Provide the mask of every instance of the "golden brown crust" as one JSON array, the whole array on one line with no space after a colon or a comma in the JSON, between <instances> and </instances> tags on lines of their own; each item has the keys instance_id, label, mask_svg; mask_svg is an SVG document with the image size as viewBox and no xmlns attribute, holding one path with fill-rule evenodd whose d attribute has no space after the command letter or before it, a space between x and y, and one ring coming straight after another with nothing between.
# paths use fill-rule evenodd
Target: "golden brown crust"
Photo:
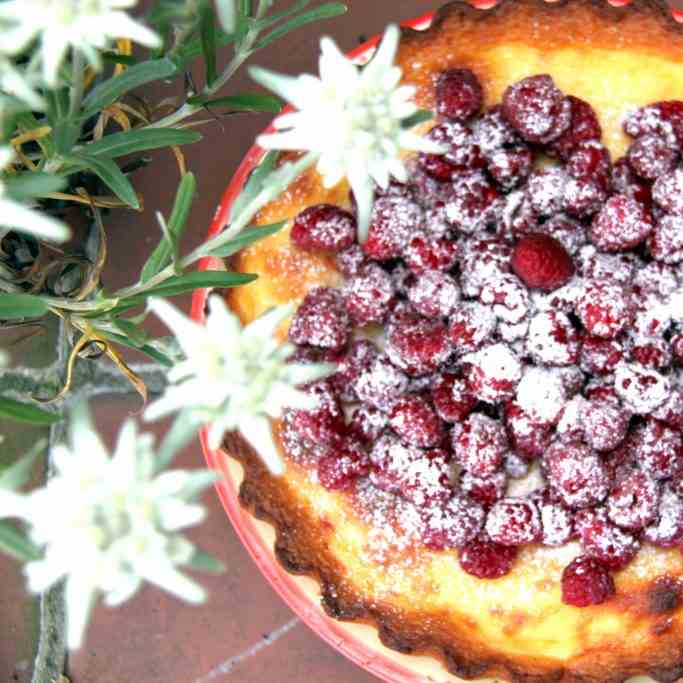
<instances>
[{"instance_id":1,"label":"golden brown crust","mask_svg":"<svg viewBox=\"0 0 683 683\"><path fill-rule=\"evenodd\" d=\"M242 504L277 529L276 555L287 571L311 575L320 582L323 608L333 617L375 624L384 645L400 652L433 655L452 673L463 678L494 676L514 681L621 682L636 674L647 674L660 681L673 681L683 675L683 606L681 598L683 563L678 556L666 564L643 565L618 575L618 595L607 605L576 612L574 619L548 586L555 579L531 586L544 594L546 614L527 613L517 605L511 612L495 606L483 618L502 625L495 638L483 629L482 615L461 609L412 605L391 594L367 595L353 582L335 544L335 522L305 503L303 477L293 465L283 481L269 476L244 440L233 434L226 442L227 450L245 465L245 478L239 494ZM676 61L683 61L683 36L681 30L655 0L636 0L627 8L612 8L602 0L568 0L550 5L538 0L506 0L496 9L484 12L459 1L444 6L427 32L404 30L399 56L405 80L417 86L420 106L432 106L434 76L450 66L468 66L484 83L488 105L499 101L504 87L520 77L549 71L562 89L595 103L611 152L622 154L625 143L620 127L620 116L630 108L660 99L683 99L683 76L674 69ZM300 300L308 289L317 284L335 285L340 279L329 257L301 252L291 245L287 229L239 254L234 263L237 269L262 274L256 283L231 291L228 301L246 323L273 304ZM262 224L293 217L307 205L322 202L348 204L348 188L342 185L326 192L314 170L309 172L260 214ZM567 617L567 637L575 641L575 654L550 656L543 647L523 648L528 633L540 643L538 630L549 624L561 629ZM583 73L598 62L607 82L620 91L603 92ZM319 495L338 507L337 495L319 491ZM609 637L610 619L618 623L616 636ZM418 595L426 590L426 580L416 580ZM596 634L595 623L606 631Z\"/></svg>"}]
</instances>

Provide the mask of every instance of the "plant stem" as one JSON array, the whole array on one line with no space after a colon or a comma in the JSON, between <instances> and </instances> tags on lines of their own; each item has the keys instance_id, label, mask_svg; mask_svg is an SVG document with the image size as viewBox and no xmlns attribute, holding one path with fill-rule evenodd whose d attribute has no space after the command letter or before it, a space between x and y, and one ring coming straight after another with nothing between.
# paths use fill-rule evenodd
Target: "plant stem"
<instances>
[{"instance_id":1,"label":"plant stem","mask_svg":"<svg viewBox=\"0 0 683 683\"><path fill-rule=\"evenodd\" d=\"M72 74L72 82L70 90L70 96L69 117L72 121L76 118L80 109L84 92L84 61L83 56L80 51L74 49L73 53Z\"/></svg>"}]
</instances>

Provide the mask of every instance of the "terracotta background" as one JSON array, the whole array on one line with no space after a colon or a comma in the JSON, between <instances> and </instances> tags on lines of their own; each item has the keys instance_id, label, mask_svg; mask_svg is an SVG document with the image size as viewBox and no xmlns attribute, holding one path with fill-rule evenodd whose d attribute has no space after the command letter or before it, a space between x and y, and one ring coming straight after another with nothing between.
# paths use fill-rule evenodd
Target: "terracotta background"
<instances>
[{"instance_id":1,"label":"terracotta background","mask_svg":"<svg viewBox=\"0 0 683 683\"><path fill-rule=\"evenodd\" d=\"M98 607L84 648L70 658L69 673L72 683L220 683L232 680L242 683L332 681L339 683L371 683L377 679L354 666L297 621L258 572L237 539L212 489L203 498L209 512L207 521L191 535L198 544L221 559L229 569L225 575L198 577L211 593L207 605L193 608L168 597L154 587L146 587L130 602L116 610ZM391 20L406 20L435 8L438 3L427 0L346 0L350 11L344 17L300 29L252 59L252 63L291 73L316 71L319 35L332 35L346 51L378 32ZM170 153L158 153L150 166L136 173L135 185L144 194L146 213L120 212L111 216L107 223L111 249L104 281L109 289L132 283L159 236L153 215L156 209L168 212L179 176ZM229 179L257 133L267 125L269 115L243 115L203 126L204 141L185 149L188 165L198 176L199 196L192 212L186 242L188 250L202 239ZM0 681L27 683L30 679L35 633L35 605L25 594L17 565L0 556ZM140 406L131 398L99 398L94 407L99 429L111 445L122 420ZM0 460L23 450L34 436L25 430L9 430L2 426L7 439L0 453ZM18 355L29 355L37 362L45 362L51 342L47 337L21 348ZM178 457L178 466L201 467L204 460L197 440ZM224 94L256 89L242 73L229 85ZM178 92L179 84L144 93L154 101ZM157 434L163 433L164 424L151 426ZM672 2L683 10L683 0ZM189 299L179 301L188 309Z\"/></svg>"}]
</instances>

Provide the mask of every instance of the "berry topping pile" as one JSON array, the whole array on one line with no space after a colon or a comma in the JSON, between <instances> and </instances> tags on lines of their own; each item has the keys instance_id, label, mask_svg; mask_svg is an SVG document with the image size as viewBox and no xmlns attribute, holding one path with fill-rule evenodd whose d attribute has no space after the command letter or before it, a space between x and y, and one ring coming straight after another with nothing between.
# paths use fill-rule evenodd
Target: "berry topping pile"
<instances>
[{"instance_id":1,"label":"berry topping pile","mask_svg":"<svg viewBox=\"0 0 683 683\"><path fill-rule=\"evenodd\" d=\"M590 104L560 91L549 75L534 75L508 87L499 106L483 112L483 88L471 70L445 71L436 82L436 122L428 135L446 148L443 155L421 154L411 160L409 182L378 189L368 239L358 244L354 211L323 204L305 209L294 221L290 239L300 249L332 253L345 282L339 289L316 287L309 291L292 320L289 334L299 362L337 362L337 374L307 387L319 399L316 409L289 411L280 431L289 455L313 466L322 487L344 491L366 507L375 498L408 512L415 546L437 551L456 548L463 571L492 581L514 570L519 548L531 544L552 547L573 543L580 549L561 574L562 601L577 607L599 604L616 593L612 573L629 565L644 544L683 548L683 164L683 102L659 102L630 113L623 125L632 142L625 157L614 161L601 142L601 128Z\"/></svg>"}]
</instances>

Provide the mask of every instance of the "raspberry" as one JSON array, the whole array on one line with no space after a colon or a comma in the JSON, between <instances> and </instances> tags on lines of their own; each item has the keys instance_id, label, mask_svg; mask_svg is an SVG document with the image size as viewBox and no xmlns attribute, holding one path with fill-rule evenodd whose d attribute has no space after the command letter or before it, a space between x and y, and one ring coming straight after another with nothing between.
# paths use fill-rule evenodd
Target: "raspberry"
<instances>
[{"instance_id":1,"label":"raspberry","mask_svg":"<svg viewBox=\"0 0 683 683\"><path fill-rule=\"evenodd\" d=\"M672 353L669 345L663 338L646 338L643 340L638 340L631 349L630 357L635 362L647 368L653 368L655 369L668 367L672 361Z\"/></svg>"},{"instance_id":2,"label":"raspberry","mask_svg":"<svg viewBox=\"0 0 683 683\"><path fill-rule=\"evenodd\" d=\"M502 107L498 105L494 107L488 112L476 120L472 124L474 139L484 155L488 158L498 150L506 146L511 146L519 143L520 141L515 131L504 117L502 113Z\"/></svg>"},{"instance_id":3,"label":"raspberry","mask_svg":"<svg viewBox=\"0 0 683 683\"><path fill-rule=\"evenodd\" d=\"M329 378L334 390L342 400L351 401L357 399L354 387L361 373L369 368L378 355L378 350L374 343L367 340L356 340L351 343L347 352L337 359L338 365L336 373Z\"/></svg>"},{"instance_id":4,"label":"raspberry","mask_svg":"<svg viewBox=\"0 0 683 683\"><path fill-rule=\"evenodd\" d=\"M370 469L370 462L367 454L360 444L346 443L342 449L322 457L318 462L317 472L320 483L328 490L349 490L353 485L358 477L366 476Z\"/></svg>"},{"instance_id":5,"label":"raspberry","mask_svg":"<svg viewBox=\"0 0 683 683\"><path fill-rule=\"evenodd\" d=\"M575 527L582 545L587 555L598 560L611 570L618 570L626 566L635 556L639 549L639 542L630 534L622 530L610 522L604 509L597 510L583 510L575 516Z\"/></svg>"},{"instance_id":6,"label":"raspberry","mask_svg":"<svg viewBox=\"0 0 683 683\"><path fill-rule=\"evenodd\" d=\"M461 354L469 353L479 348L483 343L495 331L496 320L490 308L475 302L462 302L451 315L448 331L448 335L451 343L455 348L456 353Z\"/></svg>"},{"instance_id":7,"label":"raspberry","mask_svg":"<svg viewBox=\"0 0 683 683\"><path fill-rule=\"evenodd\" d=\"M570 280L574 272L574 267L571 257L560 243L550 236L540 233L534 233L522 238L516 245L511 258L511 267L518 277L529 287L549 291L557 289Z\"/></svg>"},{"instance_id":8,"label":"raspberry","mask_svg":"<svg viewBox=\"0 0 683 683\"><path fill-rule=\"evenodd\" d=\"M427 448L438 445L443 436L443 424L431 405L422 397L412 395L400 399L395 402L389 413L389 423L394 430L405 443L422 448Z\"/></svg>"},{"instance_id":9,"label":"raspberry","mask_svg":"<svg viewBox=\"0 0 683 683\"><path fill-rule=\"evenodd\" d=\"M544 461L546 465L548 482L566 506L576 508L586 507L597 504L607 496L609 480L607 471L599 456L582 444L564 444L556 441L546 452L544 456Z\"/></svg>"},{"instance_id":10,"label":"raspberry","mask_svg":"<svg viewBox=\"0 0 683 683\"><path fill-rule=\"evenodd\" d=\"M291 410L289 414L292 427L302 439L317 445L335 446L340 444L345 433L345 425L342 410L332 384L330 380L322 380L309 385L305 388L305 392L316 398L318 403L316 407L310 410L300 409Z\"/></svg>"},{"instance_id":11,"label":"raspberry","mask_svg":"<svg viewBox=\"0 0 683 683\"><path fill-rule=\"evenodd\" d=\"M564 569L561 580L562 594L562 601L566 604L578 607L585 607L603 603L615 594L615 586L612 578L604 565L592 558L585 556L580 556L574 560Z\"/></svg>"},{"instance_id":12,"label":"raspberry","mask_svg":"<svg viewBox=\"0 0 683 683\"><path fill-rule=\"evenodd\" d=\"M499 343L487 346L476 352L464 357L465 380L470 391L480 400L493 403L512 397L516 387L521 377L521 364L516 354L505 344Z\"/></svg>"},{"instance_id":13,"label":"raspberry","mask_svg":"<svg viewBox=\"0 0 683 683\"><path fill-rule=\"evenodd\" d=\"M422 209L414 201L404 196L387 196L378 198L374 203L368 238L362 245L365 253L368 257L381 261L399 257L406 243L417 226L421 225L423 218Z\"/></svg>"},{"instance_id":14,"label":"raspberry","mask_svg":"<svg viewBox=\"0 0 683 683\"><path fill-rule=\"evenodd\" d=\"M549 495L545 495L537 502L541 523L541 531L540 542L544 545L554 547L561 546L568 542L572 537L574 532L572 515L570 511L558 504L551 501Z\"/></svg>"},{"instance_id":15,"label":"raspberry","mask_svg":"<svg viewBox=\"0 0 683 683\"><path fill-rule=\"evenodd\" d=\"M665 402L670 393L670 378L653 370L642 366L638 364L621 362L616 368L614 388L616 392L626 407L637 413L644 415L650 413Z\"/></svg>"},{"instance_id":16,"label":"raspberry","mask_svg":"<svg viewBox=\"0 0 683 683\"><path fill-rule=\"evenodd\" d=\"M580 218L588 218L594 214L599 210L606 200L608 195L608 181L599 176L594 177L570 178L565 187L565 191L563 201L563 210Z\"/></svg>"},{"instance_id":17,"label":"raspberry","mask_svg":"<svg viewBox=\"0 0 683 683\"><path fill-rule=\"evenodd\" d=\"M377 264L372 263L363 267L359 274L349 279L346 283L343 290L343 297L346 308L351 319L357 325L366 325L372 323L382 323L386 316L394 296L394 288L391 276Z\"/></svg>"},{"instance_id":18,"label":"raspberry","mask_svg":"<svg viewBox=\"0 0 683 683\"><path fill-rule=\"evenodd\" d=\"M572 104L555 85L551 77L544 74L526 78L507 88L503 96L502 110L505 117L521 136L529 142L547 143L557 138L569 128L571 122Z\"/></svg>"},{"instance_id":19,"label":"raspberry","mask_svg":"<svg viewBox=\"0 0 683 683\"><path fill-rule=\"evenodd\" d=\"M650 211L652 204L652 193L648 183L636 175L629 164L628 159L624 157L615 162L612 169L611 182L613 192L620 194L624 194L644 205Z\"/></svg>"},{"instance_id":20,"label":"raspberry","mask_svg":"<svg viewBox=\"0 0 683 683\"><path fill-rule=\"evenodd\" d=\"M576 364L579 352L579 336L566 315L559 311L550 310L538 313L531 319L526 342L526 351L536 360L543 363L562 366Z\"/></svg>"},{"instance_id":21,"label":"raspberry","mask_svg":"<svg viewBox=\"0 0 683 683\"><path fill-rule=\"evenodd\" d=\"M653 293L663 298L669 297L674 291L678 289L678 279L674 267L657 261L651 261L649 264L644 264L637 272L633 281L634 289L638 288L648 293Z\"/></svg>"},{"instance_id":22,"label":"raspberry","mask_svg":"<svg viewBox=\"0 0 683 683\"><path fill-rule=\"evenodd\" d=\"M586 372L593 375L606 375L614 372L617 365L622 359L624 353L623 344L619 341L615 339L603 339L599 337L589 336L587 335L583 337L580 357L580 366Z\"/></svg>"},{"instance_id":23,"label":"raspberry","mask_svg":"<svg viewBox=\"0 0 683 683\"><path fill-rule=\"evenodd\" d=\"M562 378L555 368L548 368L536 366L526 367L517 389L517 401L519 405L531 419L543 424L555 424L559 419L568 399L566 389Z\"/></svg>"},{"instance_id":24,"label":"raspberry","mask_svg":"<svg viewBox=\"0 0 683 683\"><path fill-rule=\"evenodd\" d=\"M409 320L393 325L388 332L386 344L386 352L393 363L412 376L419 376L434 372L447 360L451 352L445 325L437 320L418 319Z\"/></svg>"},{"instance_id":25,"label":"raspberry","mask_svg":"<svg viewBox=\"0 0 683 683\"><path fill-rule=\"evenodd\" d=\"M467 120L479 112L483 103L483 91L481 85L473 72L467 69L451 69L440 74L436 86L436 105L437 113L445 118L462 121Z\"/></svg>"},{"instance_id":26,"label":"raspberry","mask_svg":"<svg viewBox=\"0 0 683 683\"><path fill-rule=\"evenodd\" d=\"M349 277L359 274L362 268L367 262L361 245L354 244L349 248L338 253L335 260L336 266L344 276Z\"/></svg>"},{"instance_id":27,"label":"raspberry","mask_svg":"<svg viewBox=\"0 0 683 683\"><path fill-rule=\"evenodd\" d=\"M529 298L527 290L513 274L507 274L484 285L480 293L480 301L484 304L492 306L494 314L503 322L514 324L521 322L527 315L529 308Z\"/></svg>"},{"instance_id":28,"label":"raspberry","mask_svg":"<svg viewBox=\"0 0 683 683\"><path fill-rule=\"evenodd\" d=\"M641 177L647 180L654 180L660 176L671 171L674 167L679 157L676 147L663 138L652 134L646 134L636 139L631 145L627 153L627 159L632 169Z\"/></svg>"},{"instance_id":29,"label":"raspberry","mask_svg":"<svg viewBox=\"0 0 683 683\"><path fill-rule=\"evenodd\" d=\"M453 493L451 481L451 457L447 451L439 449L433 449L422 453L421 457L410 461L401 477L401 492L403 496L417 507L423 510L446 502Z\"/></svg>"},{"instance_id":30,"label":"raspberry","mask_svg":"<svg viewBox=\"0 0 683 683\"><path fill-rule=\"evenodd\" d=\"M336 206L327 204L320 204L308 208L299 214L294 220L290 236L291 241L300 248L309 251L321 250L339 252L351 246L355 242L357 228L356 221L352 214Z\"/></svg>"},{"instance_id":31,"label":"raspberry","mask_svg":"<svg viewBox=\"0 0 683 683\"><path fill-rule=\"evenodd\" d=\"M635 272L634 256L630 254L610 254L599 252L594 245L587 245L580 250L577 260L577 269L586 280L603 280L612 281L628 287L632 285Z\"/></svg>"},{"instance_id":32,"label":"raspberry","mask_svg":"<svg viewBox=\"0 0 683 683\"><path fill-rule=\"evenodd\" d=\"M582 143L576 147L567 161L566 166L567 173L574 178L599 178L607 181L611 174L611 160L608 149L598 141L595 140Z\"/></svg>"},{"instance_id":33,"label":"raspberry","mask_svg":"<svg viewBox=\"0 0 683 683\"><path fill-rule=\"evenodd\" d=\"M659 421L650 419L635 431L632 444L634 455L642 468L648 475L657 480L665 479L679 475L683 469L683 441L680 433L672 429Z\"/></svg>"},{"instance_id":34,"label":"raspberry","mask_svg":"<svg viewBox=\"0 0 683 683\"><path fill-rule=\"evenodd\" d=\"M506 498L496 503L489 511L486 520L485 529L492 541L508 546L516 546L537 541L541 535L541 522L537 508L531 501L518 498Z\"/></svg>"},{"instance_id":35,"label":"raspberry","mask_svg":"<svg viewBox=\"0 0 683 683\"><path fill-rule=\"evenodd\" d=\"M484 511L480 506L463 496L456 493L442 506L433 506L427 509L423 515L423 526L421 530L422 540L426 547L435 550L440 550L448 548L462 548L475 539L481 529L484 518Z\"/></svg>"},{"instance_id":36,"label":"raspberry","mask_svg":"<svg viewBox=\"0 0 683 683\"><path fill-rule=\"evenodd\" d=\"M507 482L507 477L505 471L498 471L491 475L484 477L479 477L469 472L465 471L462 476L460 484L461 490L474 500L485 508L490 508L493 504L504 496Z\"/></svg>"},{"instance_id":37,"label":"raspberry","mask_svg":"<svg viewBox=\"0 0 683 683\"><path fill-rule=\"evenodd\" d=\"M454 278L442 272L433 270L420 275L408 291L408 298L420 314L428 318L434 318L447 317L460 300L460 290Z\"/></svg>"},{"instance_id":38,"label":"raspberry","mask_svg":"<svg viewBox=\"0 0 683 683\"><path fill-rule=\"evenodd\" d=\"M449 162L445 155L441 154L421 152L418 156L418 161L422 169L430 176L441 182L446 182L454 180L459 175L459 169L453 164Z\"/></svg>"},{"instance_id":39,"label":"raspberry","mask_svg":"<svg viewBox=\"0 0 683 683\"><path fill-rule=\"evenodd\" d=\"M678 215L683 215L683 168L679 167L675 169L659 176L652 187L652 197L659 207L668 213Z\"/></svg>"},{"instance_id":40,"label":"raspberry","mask_svg":"<svg viewBox=\"0 0 683 683\"><path fill-rule=\"evenodd\" d=\"M525 191L528 200L535 213L542 216L551 216L562 210L566 184L568 179L564 169L557 167L550 167L545 169L535 170L530 176Z\"/></svg>"},{"instance_id":41,"label":"raspberry","mask_svg":"<svg viewBox=\"0 0 683 683\"><path fill-rule=\"evenodd\" d=\"M576 304L576 312L589 334L606 339L613 339L630 321L632 317L632 304L625 288L616 282L594 280L586 285Z\"/></svg>"},{"instance_id":42,"label":"raspberry","mask_svg":"<svg viewBox=\"0 0 683 683\"><path fill-rule=\"evenodd\" d=\"M475 539L464 546L460 552L459 561L461 568L467 573L481 579L494 579L502 577L510 572L518 551L514 546L504 546L489 540Z\"/></svg>"},{"instance_id":43,"label":"raspberry","mask_svg":"<svg viewBox=\"0 0 683 683\"><path fill-rule=\"evenodd\" d=\"M624 194L611 196L593 220L589 230L590 239L602 251L612 252L625 251L631 249L646 239L653 230L654 226L651 216L642 204Z\"/></svg>"},{"instance_id":44,"label":"raspberry","mask_svg":"<svg viewBox=\"0 0 683 683\"><path fill-rule=\"evenodd\" d=\"M503 210L502 223L505 230L508 233L515 239L519 239L531 233L544 231L543 227L540 225L538 216L534 210L529 199L523 190L519 190L508 194L505 198L506 205Z\"/></svg>"},{"instance_id":45,"label":"raspberry","mask_svg":"<svg viewBox=\"0 0 683 683\"><path fill-rule=\"evenodd\" d=\"M591 105L580 99L570 95L567 99L571 105L571 121L568 129L552 142L549 146L548 152L565 160L569 157L576 147L582 143L593 140L600 140L602 136L602 131L596 115Z\"/></svg>"},{"instance_id":46,"label":"raspberry","mask_svg":"<svg viewBox=\"0 0 683 683\"><path fill-rule=\"evenodd\" d=\"M448 121L434 127L429 131L428 138L446 147L446 153L441 155L431 154L420 154L417 159L421 167L430 175L443 182L455 180L458 174L483 168L486 163L468 127L458 122Z\"/></svg>"},{"instance_id":47,"label":"raspberry","mask_svg":"<svg viewBox=\"0 0 683 683\"><path fill-rule=\"evenodd\" d=\"M363 404L353 410L351 417L351 423L349 428L352 434L366 444L372 444L379 438L387 425L387 418L385 414L378 409L368 405Z\"/></svg>"},{"instance_id":48,"label":"raspberry","mask_svg":"<svg viewBox=\"0 0 683 683\"><path fill-rule=\"evenodd\" d=\"M643 539L659 547L669 547L679 545L683 542L683 501L669 485L664 485L659 499L659 503L653 523L643 530Z\"/></svg>"},{"instance_id":49,"label":"raspberry","mask_svg":"<svg viewBox=\"0 0 683 683\"><path fill-rule=\"evenodd\" d=\"M452 446L455 457L465 470L479 477L491 476L500 468L507 445L505 433L500 423L484 415L477 413L473 413L460 424L455 426L452 433Z\"/></svg>"},{"instance_id":50,"label":"raspberry","mask_svg":"<svg viewBox=\"0 0 683 683\"><path fill-rule=\"evenodd\" d=\"M586 231L583 224L577 220L563 214L559 214L554 216L537 229L536 232L542 232L549 235L558 241L566 249L569 254L576 254L587 241Z\"/></svg>"},{"instance_id":51,"label":"raspberry","mask_svg":"<svg viewBox=\"0 0 683 683\"><path fill-rule=\"evenodd\" d=\"M596 451L609 451L614 449L625 439L628 428L630 416L620 405L612 401L590 399L583 405L582 416L585 439L588 445Z\"/></svg>"},{"instance_id":52,"label":"raspberry","mask_svg":"<svg viewBox=\"0 0 683 683\"><path fill-rule=\"evenodd\" d=\"M510 259L512 252L512 248L510 244L500 239L486 237L469 239L463 246L460 259L461 279L461 285L464 295L468 297L477 297L482 287L492 280L510 271Z\"/></svg>"},{"instance_id":53,"label":"raspberry","mask_svg":"<svg viewBox=\"0 0 683 683\"><path fill-rule=\"evenodd\" d=\"M369 454L371 465L370 479L376 487L384 491L399 493L406 479L406 474L411 464L424 458L424 452L419 449L402 444L394 435L386 434L378 439L372 447Z\"/></svg>"},{"instance_id":54,"label":"raspberry","mask_svg":"<svg viewBox=\"0 0 683 683\"><path fill-rule=\"evenodd\" d=\"M489 173L496 182L505 190L510 190L519 185L528 176L532 168L533 156L530 148L525 145L519 145L511 148L502 148L492 153L489 158L487 168Z\"/></svg>"},{"instance_id":55,"label":"raspberry","mask_svg":"<svg viewBox=\"0 0 683 683\"><path fill-rule=\"evenodd\" d=\"M461 422L472 411L476 404L476 399L468 391L464 380L451 373L445 373L436 377L431 386L431 396L436 412L442 420L451 423Z\"/></svg>"},{"instance_id":56,"label":"raspberry","mask_svg":"<svg viewBox=\"0 0 683 683\"><path fill-rule=\"evenodd\" d=\"M415 275L419 275L428 270L448 271L452 269L455 264L458 253L458 246L456 242L446 239L436 239L425 234L418 234L411 238L405 248L403 256L407 265Z\"/></svg>"},{"instance_id":57,"label":"raspberry","mask_svg":"<svg viewBox=\"0 0 683 683\"><path fill-rule=\"evenodd\" d=\"M340 292L333 289L322 287L315 287L309 291L294 316L289 329L289 338L294 344L315 346L327 349L338 350L344 347L348 341L350 330L350 320Z\"/></svg>"},{"instance_id":58,"label":"raspberry","mask_svg":"<svg viewBox=\"0 0 683 683\"><path fill-rule=\"evenodd\" d=\"M453 191L445 204L445 214L447 219L452 226L465 233L473 233L483 227L496 216L492 213L494 204L499 198L499 193L486 179L481 173L475 173L462 177L453 186Z\"/></svg>"},{"instance_id":59,"label":"raspberry","mask_svg":"<svg viewBox=\"0 0 683 683\"><path fill-rule=\"evenodd\" d=\"M635 531L642 529L653 521L657 513L659 501L659 490L656 482L640 470L633 470L618 479L612 488L607 500L607 513L610 520L622 528Z\"/></svg>"},{"instance_id":60,"label":"raspberry","mask_svg":"<svg viewBox=\"0 0 683 683\"><path fill-rule=\"evenodd\" d=\"M527 459L533 459L542 456L550 444L552 436L552 426L533 420L517 403L508 402L505 407L505 421L508 437L515 451Z\"/></svg>"},{"instance_id":61,"label":"raspberry","mask_svg":"<svg viewBox=\"0 0 683 683\"><path fill-rule=\"evenodd\" d=\"M368 368L363 368L354 385L356 393L360 400L379 410L388 411L398 397L407 389L408 381L406 375L393 365L385 355L379 355Z\"/></svg>"},{"instance_id":62,"label":"raspberry","mask_svg":"<svg viewBox=\"0 0 683 683\"><path fill-rule=\"evenodd\" d=\"M675 215L664 215L657 222L648 244L649 251L653 258L661 262L671 264L683 261L683 216Z\"/></svg>"},{"instance_id":63,"label":"raspberry","mask_svg":"<svg viewBox=\"0 0 683 683\"><path fill-rule=\"evenodd\" d=\"M652 413L653 417L667 425L679 431L683 430L683 391L679 388L673 388L668 399Z\"/></svg>"},{"instance_id":64,"label":"raspberry","mask_svg":"<svg viewBox=\"0 0 683 683\"><path fill-rule=\"evenodd\" d=\"M665 139L670 144L678 143L679 145L683 144L683 102L677 101L664 101L642 107L631 113L624 121L624 131L632 137L637 138L645 134L654 134Z\"/></svg>"}]
</instances>

